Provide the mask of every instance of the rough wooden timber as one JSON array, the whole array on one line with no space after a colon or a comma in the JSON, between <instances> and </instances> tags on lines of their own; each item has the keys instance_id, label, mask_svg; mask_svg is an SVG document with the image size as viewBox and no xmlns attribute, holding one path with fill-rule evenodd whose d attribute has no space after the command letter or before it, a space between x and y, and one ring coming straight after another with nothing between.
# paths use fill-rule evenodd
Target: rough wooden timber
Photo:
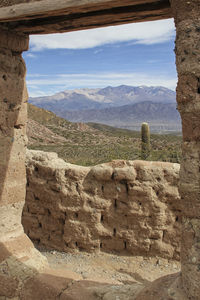
<instances>
[{"instance_id":1,"label":"rough wooden timber","mask_svg":"<svg viewBox=\"0 0 200 300\"><path fill-rule=\"evenodd\" d=\"M21 4L19 1L10 1L10 5L5 2L5 6L0 6L0 23L10 29L14 29L29 34L37 34L63 32L106 26L122 24L134 22L148 21L169 18L171 17L171 10L169 0L126 0L122 1L116 0L111 1L101 0L79 0L75 1L69 0L56 1L52 0L46 0L30 1L25 3L21 0Z\"/></svg>"}]
</instances>

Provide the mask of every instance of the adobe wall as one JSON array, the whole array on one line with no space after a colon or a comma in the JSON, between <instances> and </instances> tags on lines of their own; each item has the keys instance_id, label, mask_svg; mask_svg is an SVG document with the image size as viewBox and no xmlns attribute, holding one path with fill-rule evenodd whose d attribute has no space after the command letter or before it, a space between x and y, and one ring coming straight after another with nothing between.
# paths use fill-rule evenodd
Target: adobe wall
<instances>
[{"instance_id":1,"label":"adobe wall","mask_svg":"<svg viewBox=\"0 0 200 300\"><path fill-rule=\"evenodd\" d=\"M25 81L26 67L21 55L22 51L27 50L29 41L28 36L23 35L19 35L14 32L9 32L0 28L0 99L1 103L0 118L0 296L11 298L17 296L23 280L29 273L29 276L33 275L37 269L41 269L45 260L33 246L31 242L24 233L21 221L21 215L25 199L26 185L25 155L26 135L26 111L27 93Z\"/></svg>"},{"instance_id":2,"label":"adobe wall","mask_svg":"<svg viewBox=\"0 0 200 300\"><path fill-rule=\"evenodd\" d=\"M178 193L179 171L179 165L169 163L134 161L115 161L93 167L83 167L69 164L58 158L56 153L47 153L40 151L27 151L27 187L26 202L23 213L22 221L25 231L32 240L37 245L66 252L80 250L92 252L98 250L109 252L148 256L159 256L167 258L179 259L180 249L180 198Z\"/></svg>"},{"instance_id":3,"label":"adobe wall","mask_svg":"<svg viewBox=\"0 0 200 300\"><path fill-rule=\"evenodd\" d=\"M21 225L21 212L24 204L25 196L25 191L26 177L24 161L25 159L25 151L26 137L25 139L26 109L27 93L25 83L25 76L26 70L24 62L20 53L28 48L28 36L16 35L0 29L0 88L1 100L0 123L0 209L0 243L16 237L20 238L23 233L23 229Z\"/></svg>"},{"instance_id":4,"label":"adobe wall","mask_svg":"<svg viewBox=\"0 0 200 300\"><path fill-rule=\"evenodd\" d=\"M178 75L177 98L178 109L181 115L182 123L183 142L182 147L182 159L180 173L180 185L179 190L181 198L182 216L181 256L181 273L179 277L175 278L162 278L146 289L137 297L137 300L171 299L183 299L200 300L200 203L200 105L200 32L200 0L187 1L183 0L170 0L176 27L176 45L175 49L176 57L176 63Z\"/></svg>"},{"instance_id":5,"label":"adobe wall","mask_svg":"<svg viewBox=\"0 0 200 300\"><path fill-rule=\"evenodd\" d=\"M185 291L188 297L195 300L200 299L200 287L199 283L200 279L200 116L200 39L200 1L196 0L189 1L171 0L174 15L177 33L176 44L176 61L178 76L177 97L178 109L181 115L183 131L183 143L182 147L183 157L180 173L180 190L183 219L182 242L181 260L182 264L182 283Z\"/></svg>"}]
</instances>

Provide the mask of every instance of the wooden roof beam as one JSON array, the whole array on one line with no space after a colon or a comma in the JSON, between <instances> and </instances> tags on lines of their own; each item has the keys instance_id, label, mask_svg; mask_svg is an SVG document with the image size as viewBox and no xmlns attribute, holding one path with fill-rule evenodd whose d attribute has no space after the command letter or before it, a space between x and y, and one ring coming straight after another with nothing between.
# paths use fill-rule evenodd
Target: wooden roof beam
<instances>
[{"instance_id":1,"label":"wooden roof beam","mask_svg":"<svg viewBox=\"0 0 200 300\"><path fill-rule=\"evenodd\" d=\"M0 23L11 29L30 34L37 34L62 32L107 26L136 22L155 20L169 18L171 17L171 10L169 0L114 0L110 1L102 0L64 0L60 1L50 0L42 0L26 3L13 5L6 7L0 7Z\"/></svg>"}]
</instances>

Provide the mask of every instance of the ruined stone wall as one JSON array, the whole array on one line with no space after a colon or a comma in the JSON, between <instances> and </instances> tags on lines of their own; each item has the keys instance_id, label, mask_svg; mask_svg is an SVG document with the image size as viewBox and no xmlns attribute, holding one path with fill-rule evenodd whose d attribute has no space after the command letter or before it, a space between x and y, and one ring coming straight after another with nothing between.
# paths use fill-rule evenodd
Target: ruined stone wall
<instances>
[{"instance_id":1,"label":"ruined stone wall","mask_svg":"<svg viewBox=\"0 0 200 300\"><path fill-rule=\"evenodd\" d=\"M92 167L83 167L69 164L57 158L57 154L38 151L27 151L27 187L26 204L24 208L22 222L26 233L38 245L63 251L73 251L77 250L92 251L98 250L125 254L158 256L179 259L180 219L179 202L180 200L177 187L179 178L179 165L167 163L135 161L117 161Z\"/></svg>"},{"instance_id":2,"label":"ruined stone wall","mask_svg":"<svg viewBox=\"0 0 200 300\"><path fill-rule=\"evenodd\" d=\"M14 33L10 33L0 28L0 94L1 96L0 101L1 105L0 118L0 243L8 240L13 237L20 237L23 233L23 229L21 225L21 214L25 199L25 192L26 176L24 163L25 161L25 147L26 139L25 134L27 93L24 79L26 71L25 65L20 53L28 48L28 37L21 35L17 35Z\"/></svg>"},{"instance_id":3,"label":"ruined stone wall","mask_svg":"<svg viewBox=\"0 0 200 300\"><path fill-rule=\"evenodd\" d=\"M177 99L178 107L182 119L183 137L182 151L183 156L180 173L180 190L182 209L183 222L182 239L182 248L181 259L182 271L181 275L183 287L189 299L200 300L200 287L199 283L200 279L200 116L200 39L200 0L187 1L181 0L171 0L172 7L175 20L177 34L176 43L176 62L178 74Z\"/></svg>"},{"instance_id":4,"label":"ruined stone wall","mask_svg":"<svg viewBox=\"0 0 200 300\"><path fill-rule=\"evenodd\" d=\"M29 40L28 36L14 32L10 32L0 27L0 108L0 202L0 299L19 299L14 297L18 295L23 283L24 278L34 273L33 268L42 268L44 259L40 256L39 252L35 249L32 243L24 233L21 221L21 215L25 200L26 182L25 156L26 152L25 146L27 141L26 134L26 107L28 98L25 81L26 68L21 53L28 48Z\"/></svg>"}]
</instances>

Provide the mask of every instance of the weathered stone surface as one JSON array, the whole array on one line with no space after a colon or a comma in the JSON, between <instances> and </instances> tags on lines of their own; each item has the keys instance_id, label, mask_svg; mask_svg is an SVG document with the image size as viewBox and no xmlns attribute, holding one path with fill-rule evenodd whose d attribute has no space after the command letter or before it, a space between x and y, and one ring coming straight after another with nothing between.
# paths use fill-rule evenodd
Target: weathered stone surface
<instances>
[{"instance_id":1,"label":"weathered stone surface","mask_svg":"<svg viewBox=\"0 0 200 300\"><path fill-rule=\"evenodd\" d=\"M200 299L200 287L199 283L200 279L199 256L199 229L200 207L200 174L199 170L200 162L199 160L200 156L200 120L199 116L200 108L200 68L199 64L200 58L199 44L200 28L200 21L199 17L200 9L200 2L197 0L188 1L180 0L171 0L172 9L174 14L177 33L176 42L176 62L178 74L177 101L182 120L183 134L183 157L181 165L180 178L180 186L179 190L181 196L183 221L182 240L181 255L182 273L181 277L182 281L182 286L189 299L196 300Z\"/></svg>"},{"instance_id":2,"label":"weathered stone surface","mask_svg":"<svg viewBox=\"0 0 200 300\"><path fill-rule=\"evenodd\" d=\"M29 36L22 33L17 33L14 31L9 31L2 27L0 29L1 33L0 36L0 42L1 48L4 48L9 49L8 54L9 52L10 51L14 51L18 53L28 50L29 44ZM8 64L9 69L7 69L3 71L7 73L8 70L8 73L10 68L13 72L14 68L17 72L19 69L19 68L23 68L25 72L25 67L24 65L20 66L18 63L19 66L15 65L15 67L11 64L10 66L9 64L9 60L8 58L12 59L14 59L10 56L9 55L6 61L1 61L1 63ZM16 78L16 80L19 80L21 78ZM16 57L17 58L15 55L16 63L17 61ZM21 61L23 60L19 57ZM23 75L22 73L22 77L23 79Z\"/></svg>"},{"instance_id":3,"label":"weathered stone surface","mask_svg":"<svg viewBox=\"0 0 200 300\"><path fill-rule=\"evenodd\" d=\"M24 204L24 202L20 202L18 203L10 204L3 206L1 206L0 213L0 242L2 242L6 241L10 238L14 238L23 234L23 229L21 223L21 215Z\"/></svg>"},{"instance_id":4,"label":"weathered stone surface","mask_svg":"<svg viewBox=\"0 0 200 300\"><path fill-rule=\"evenodd\" d=\"M23 229L21 223L21 214L23 205L25 198L25 190L26 176L24 163L25 157L25 144L26 140L25 135L26 113L26 107L27 95L25 83L25 74L26 70L24 62L20 54L22 50L25 50L24 45L25 43L27 46L27 37L22 37L1 29L0 27L0 88L1 100L0 123L0 206L1 210L0 215L0 242L4 242L10 238L15 238L23 233Z\"/></svg>"},{"instance_id":5,"label":"weathered stone surface","mask_svg":"<svg viewBox=\"0 0 200 300\"><path fill-rule=\"evenodd\" d=\"M25 82L26 69L20 53L28 48L28 36L20 35L15 32L6 31L5 29L0 28L0 93L1 97L0 124L0 296L6 299L17 299L19 291L25 280L34 275L46 265L46 259L34 248L32 243L24 233L21 220L22 209L25 201L26 183L25 158L25 146L27 141L25 133L26 131L26 103L28 97Z\"/></svg>"},{"instance_id":6,"label":"weathered stone surface","mask_svg":"<svg viewBox=\"0 0 200 300\"><path fill-rule=\"evenodd\" d=\"M32 278L26 282L21 293L20 294L20 300L42 300L69 299L66 297L62 297L62 295L67 288L71 285L73 285L76 280L79 280L83 278L77 274L63 270L54 270L48 269L41 273L39 274L33 278ZM79 290L79 294L81 298L81 293Z\"/></svg>"},{"instance_id":7,"label":"weathered stone surface","mask_svg":"<svg viewBox=\"0 0 200 300\"><path fill-rule=\"evenodd\" d=\"M183 288L180 281L180 274L178 273L176 274L170 275L163 277L160 278L156 280L145 288L136 296L135 300L183 300L194 299L192 298L187 298L183 292Z\"/></svg>"},{"instance_id":8,"label":"weathered stone surface","mask_svg":"<svg viewBox=\"0 0 200 300\"><path fill-rule=\"evenodd\" d=\"M0 124L0 166L1 170L0 179L0 206L10 203L20 202L24 201L25 189L25 184L26 180L24 163L26 138L25 137L26 111L27 94L24 80L26 69L21 55L17 55L10 50L6 50L6 45L9 49L13 39L13 32L9 37L9 34L4 35L4 30L0 35L1 46L0 51L0 87L1 101ZM23 51L19 45L19 52ZM17 43L14 48L16 52ZM6 40L5 44L1 41Z\"/></svg>"},{"instance_id":9,"label":"weathered stone surface","mask_svg":"<svg viewBox=\"0 0 200 300\"><path fill-rule=\"evenodd\" d=\"M182 242L181 260L182 278L182 283L186 291L188 296L193 295L194 298L190 299L199 299L199 290L200 256L200 219L194 218L189 218L185 217L183 219Z\"/></svg>"},{"instance_id":10,"label":"weathered stone surface","mask_svg":"<svg viewBox=\"0 0 200 300\"><path fill-rule=\"evenodd\" d=\"M14 297L16 295L16 291L18 287L19 283L17 279L15 279L12 277L5 275L0 275L0 296L5 296L9 298Z\"/></svg>"},{"instance_id":11,"label":"weathered stone surface","mask_svg":"<svg viewBox=\"0 0 200 300\"><path fill-rule=\"evenodd\" d=\"M89 300L87 299L94 300L98 299L107 300L114 300L118 299L123 300L134 300L137 295L143 287L143 285L137 283L130 285L123 286L119 285L110 285L102 284L91 281L84 280L82 281L77 282L64 291L60 298L62 300Z\"/></svg>"},{"instance_id":12,"label":"weathered stone surface","mask_svg":"<svg viewBox=\"0 0 200 300\"><path fill-rule=\"evenodd\" d=\"M64 251L74 251L78 250L93 251L97 250L120 253L129 253L135 255L148 255L153 256L158 255L169 258L179 259L180 218L178 186L179 176L179 165L167 163L132 161L117 161L92 167L82 167L69 164L58 158L56 154L37 151L27 151L27 181L28 179L26 202L24 209L22 221L26 232L35 243L46 247Z\"/></svg>"}]
</instances>

